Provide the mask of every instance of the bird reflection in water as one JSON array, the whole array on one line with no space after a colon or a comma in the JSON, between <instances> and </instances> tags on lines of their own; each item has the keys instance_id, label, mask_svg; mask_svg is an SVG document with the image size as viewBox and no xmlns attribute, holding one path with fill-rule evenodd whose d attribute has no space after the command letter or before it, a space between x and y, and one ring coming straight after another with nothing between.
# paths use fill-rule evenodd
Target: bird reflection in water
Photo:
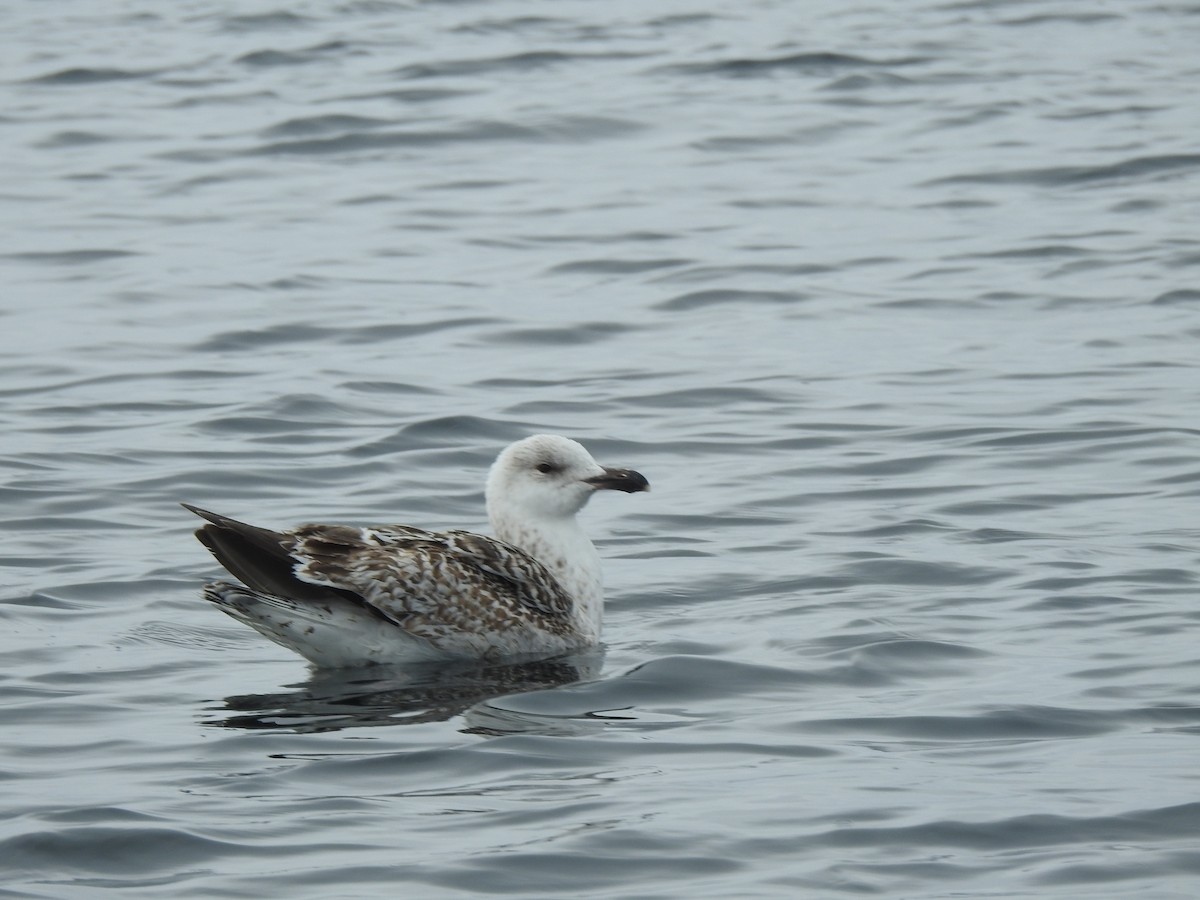
<instances>
[{"instance_id":1,"label":"bird reflection in water","mask_svg":"<svg viewBox=\"0 0 1200 900\"><path fill-rule=\"evenodd\" d=\"M601 669L603 652L596 650L541 660L494 663L477 661L395 669L381 667L316 671L308 681L291 686L292 690L274 693L227 696L220 712L233 714L210 720L206 724L238 729L317 733L352 728L406 725L443 721L462 714L467 722L463 732L490 735L532 731L555 732L561 729L551 721L534 721L526 714L515 714L491 706L486 702L502 696L555 688L594 678Z\"/></svg>"}]
</instances>

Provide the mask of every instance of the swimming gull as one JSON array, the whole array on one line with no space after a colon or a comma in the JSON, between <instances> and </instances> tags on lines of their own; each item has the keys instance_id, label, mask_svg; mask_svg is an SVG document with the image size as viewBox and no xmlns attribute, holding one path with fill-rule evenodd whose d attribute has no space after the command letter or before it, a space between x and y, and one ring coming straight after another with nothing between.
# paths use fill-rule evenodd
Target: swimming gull
<instances>
[{"instance_id":1,"label":"swimming gull","mask_svg":"<svg viewBox=\"0 0 1200 900\"><path fill-rule=\"evenodd\" d=\"M649 491L647 479L636 471L601 467L581 444L560 436L542 434L520 440L502 451L489 471L486 487L487 513L496 538L459 530L433 532L405 525L369 527L309 524L282 533L254 526L183 503L186 508L208 521L195 535L242 585L219 581L205 586L205 597L228 614L321 667L338 667L460 659L556 654L593 645L600 639L603 601L599 555L575 518L596 490Z\"/></svg>"}]
</instances>

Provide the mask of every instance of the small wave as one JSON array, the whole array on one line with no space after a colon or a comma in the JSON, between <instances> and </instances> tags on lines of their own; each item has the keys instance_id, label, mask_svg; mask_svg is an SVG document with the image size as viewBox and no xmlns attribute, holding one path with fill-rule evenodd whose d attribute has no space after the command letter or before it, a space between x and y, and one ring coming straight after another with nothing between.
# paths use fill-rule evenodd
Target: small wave
<instances>
[{"instance_id":1,"label":"small wave","mask_svg":"<svg viewBox=\"0 0 1200 900\"><path fill-rule=\"evenodd\" d=\"M331 137L273 141L243 151L250 155L316 155L348 153L379 149L406 147L416 148L479 142L515 142L538 143L558 141L586 141L620 136L642 128L639 124L619 119L591 116L567 116L532 125L523 125L510 122L484 121L444 130L374 131L356 131Z\"/></svg>"},{"instance_id":2,"label":"small wave","mask_svg":"<svg viewBox=\"0 0 1200 900\"><path fill-rule=\"evenodd\" d=\"M1086 166L1069 166L969 173L929 180L924 185L963 184L1020 184L1036 186L1072 186L1119 180L1134 180L1185 172L1200 167L1200 154L1175 154L1170 155L1139 157L1116 163Z\"/></svg>"},{"instance_id":3,"label":"small wave","mask_svg":"<svg viewBox=\"0 0 1200 900\"><path fill-rule=\"evenodd\" d=\"M606 259L582 260L555 265L547 271L554 274L576 273L589 274L605 274L618 275L637 274L690 264L694 260L677 258L664 258L643 260L635 259Z\"/></svg>"},{"instance_id":4,"label":"small wave","mask_svg":"<svg viewBox=\"0 0 1200 900\"><path fill-rule=\"evenodd\" d=\"M662 71L684 74L732 76L736 77L759 76L782 71L791 71L803 74L823 74L844 69L909 66L929 62L929 57L908 57L885 60L875 60L861 56L831 52L807 52L774 57L736 58L704 62L677 64L663 67Z\"/></svg>"},{"instance_id":5,"label":"small wave","mask_svg":"<svg viewBox=\"0 0 1200 900\"><path fill-rule=\"evenodd\" d=\"M757 305L761 304L778 305L789 305L804 301L805 296L796 292L785 291L718 289L711 289L686 293L656 304L652 307L660 311L676 312L687 312L720 305Z\"/></svg>"},{"instance_id":6,"label":"small wave","mask_svg":"<svg viewBox=\"0 0 1200 900\"><path fill-rule=\"evenodd\" d=\"M289 137L301 135L323 134L333 132L346 132L384 127L393 124L389 120L342 114L328 114L330 115L310 116L290 119L264 129L263 134L272 137Z\"/></svg>"},{"instance_id":7,"label":"small wave","mask_svg":"<svg viewBox=\"0 0 1200 900\"><path fill-rule=\"evenodd\" d=\"M266 328L232 331L209 337L194 346L195 351L216 352L243 351L277 345L329 342L353 345L393 341L424 336L448 330L498 324L504 320L473 316L454 319L406 323L372 323L354 326L340 327L292 322ZM284 286L271 289L290 290L295 288Z\"/></svg>"},{"instance_id":8,"label":"small wave","mask_svg":"<svg viewBox=\"0 0 1200 900\"><path fill-rule=\"evenodd\" d=\"M137 252L121 249L99 249L81 248L81 249L58 251L37 251L0 254L0 258L4 258L49 265L83 265L102 262L129 257L138 256Z\"/></svg>"},{"instance_id":9,"label":"small wave","mask_svg":"<svg viewBox=\"0 0 1200 900\"><path fill-rule=\"evenodd\" d=\"M315 23L312 18L286 10L278 10L268 13L224 16L221 21L221 29L233 33L244 33L258 31L274 31L307 27Z\"/></svg>"},{"instance_id":10,"label":"small wave","mask_svg":"<svg viewBox=\"0 0 1200 900\"><path fill-rule=\"evenodd\" d=\"M1177 305L1195 303L1200 302L1200 290L1188 289L1178 289L1165 292L1160 294L1151 301L1154 305Z\"/></svg>"},{"instance_id":11,"label":"small wave","mask_svg":"<svg viewBox=\"0 0 1200 900\"><path fill-rule=\"evenodd\" d=\"M530 51L506 56L409 64L396 71L397 76L408 79L418 79L485 75L512 72L542 71L548 68L583 61L637 58L643 54L629 53L571 53L559 51Z\"/></svg>"},{"instance_id":12,"label":"small wave","mask_svg":"<svg viewBox=\"0 0 1200 900\"><path fill-rule=\"evenodd\" d=\"M980 566L969 566L948 562L936 562L908 559L881 557L858 561L843 567L844 574L858 584L923 586L938 587L961 587L991 583L1011 575L1011 572Z\"/></svg>"},{"instance_id":13,"label":"small wave","mask_svg":"<svg viewBox=\"0 0 1200 900\"><path fill-rule=\"evenodd\" d=\"M857 827L837 828L810 838L820 845L848 847L956 847L985 849L991 852L1024 848L1044 849L1065 844L1096 843L1111 846L1200 837L1200 803L1187 803L1174 806L1123 811L1119 814L1090 817L1044 814L1022 815L986 822L958 821L936 821L904 826L867 828Z\"/></svg>"},{"instance_id":14,"label":"small wave","mask_svg":"<svg viewBox=\"0 0 1200 900\"><path fill-rule=\"evenodd\" d=\"M657 658L616 676L574 685L565 689L528 694L508 699L507 706L524 712L558 716L585 715L602 711L627 710L629 716L636 719L637 711L653 708L707 705L716 700L773 694L790 694L811 681L810 676L784 668L719 658L678 655Z\"/></svg>"},{"instance_id":15,"label":"small wave","mask_svg":"<svg viewBox=\"0 0 1200 900\"><path fill-rule=\"evenodd\" d=\"M105 143L117 139L111 136L85 131L69 130L55 133L37 143L36 146L43 149L54 149L68 147L88 146Z\"/></svg>"},{"instance_id":16,"label":"small wave","mask_svg":"<svg viewBox=\"0 0 1200 900\"><path fill-rule=\"evenodd\" d=\"M829 91L852 92L868 90L881 87L903 87L915 85L916 81L888 72L872 72L870 73L856 73L839 78L823 86L822 90Z\"/></svg>"},{"instance_id":17,"label":"small wave","mask_svg":"<svg viewBox=\"0 0 1200 900\"><path fill-rule=\"evenodd\" d=\"M344 41L330 41L312 47L290 51L270 49L253 51L238 58L236 61L246 66L259 68L299 66L334 60L350 51L353 47Z\"/></svg>"},{"instance_id":18,"label":"small wave","mask_svg":"<svg viewBox=\"0 0 1200 900\"><path fill-rule=\"evenodd\" d=\"M56 86L76 86L149 78L159 74L156 70L140 71L112 68L97 68L77 67L65 69L30 79L26 83Z\"/></svg>"},{"instance_id":19,"label":"small wave","mask_svg":"<svg viewBox=\"0 0 1200 900\"><path fill-rule=\"evenodd\" d=\"M495 342L522 345L575 346L596 343L617 338L640 329L634 326L608 322L592 322L557 328L534 328L516 329L493 333L482 339L489 343Z\"/></svg>"},{"instance_id":20,"label":"small wave","mask_svg":"<svg viewBox=\"0 0 1200 900\"><path fill-rule=\"evenodd\" d=\"M1022 706L973 713L969 715L911 715L851 717L840 719L811 719L804 722L805 730L850 733L875 740L896 739L923 742L1006 742L1088 737L1105 734L1122 727L1107 711L1082 710L1043 706Z\"/></svg>"},{"instance_id":21,"label":"small wave","mask_svg":"<svg viewBox=\"0 0 1200 900\"><path fill-rule=\"evenodd\" d=\"M1115 13L1088 12L1084 13L1046 13L1001 20L999 24L1010 27L1023 27L1063 23L1088 25L1107 21L1120 20L1122 17Z\"/></svg>"},{"instance_id":22,"label":"small wave","mask_svg":"<svg viewBox=\"0 0 1200 900\"><path fill-rule=\"evenodd\" d=\"M11 860L21 860L16 869L28 871L54 871L61 877L68 874L122 875L120 885L130 887L157 883L156 873L176 873L180 867L200 866L233 856L260 858L264 856L292 856L294 851L285 847L272 847L207 838L179 828L146 825L117 827L93 825L58 828L21 833L0 841L0 854Z\"/></svg>"}]
</instances>

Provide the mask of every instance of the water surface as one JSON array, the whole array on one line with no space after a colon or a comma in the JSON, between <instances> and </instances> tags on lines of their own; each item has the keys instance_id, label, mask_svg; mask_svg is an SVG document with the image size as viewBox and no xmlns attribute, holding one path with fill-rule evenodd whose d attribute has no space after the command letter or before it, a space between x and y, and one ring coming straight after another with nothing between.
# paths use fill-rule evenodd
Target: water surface
<instances>
[{"instance_id":1,"label":"water surface","mask_svg":"<svg viewBox=\"0 0 1200 900\"><path fill-rule=\"evenodd\" d=\"M1200 19L1187 4L1011 2L880 4L493 3L161 4L16 4L5 15L3 245L0 558L3 896L21 897L444 897L1193 897L1200 870L1197 487L1200 478L1196 54ZM584 515L607 563L607 645L593 654L521 665L320 673L204 604L198 587L215 572L178 500L278 528L310 519L483 528L482 475L501 446L536 430L576 436L603 462L644 471L653 494L598 498Z\"/></svg>"}]
</instances>

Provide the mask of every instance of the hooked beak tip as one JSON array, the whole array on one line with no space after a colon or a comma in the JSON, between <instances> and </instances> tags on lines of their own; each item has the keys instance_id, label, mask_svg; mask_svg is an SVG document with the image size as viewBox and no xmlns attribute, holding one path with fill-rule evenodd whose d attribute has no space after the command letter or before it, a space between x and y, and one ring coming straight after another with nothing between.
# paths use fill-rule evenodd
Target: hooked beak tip
<instances>
[{"instance_id":1,"label":"hooked beak tip","mask_svg":"<svg viewBox=\"0 0 1200 900\"><path fill-rule=\"evenodd\" d=\"M603 474L586 480L586 482L598 490L606 489L611 490L617 490L628 493L641 492L650 492L650 486L648 480L639 472L629 469L613 469L605 467Z\"/></svg>"}]
</instances>

